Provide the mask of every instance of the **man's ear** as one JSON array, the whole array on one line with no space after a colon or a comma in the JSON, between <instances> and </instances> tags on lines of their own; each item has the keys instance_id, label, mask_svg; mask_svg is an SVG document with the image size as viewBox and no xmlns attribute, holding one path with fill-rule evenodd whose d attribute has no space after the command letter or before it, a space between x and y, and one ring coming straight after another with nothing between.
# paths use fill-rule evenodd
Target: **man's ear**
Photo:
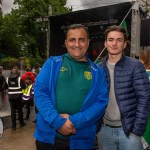
<instances>
[{"instance_id":1,"label":"man's ear","mask_svg":"<svg viewBox=\"0 0 150 150\"><path fill-rule=\"evenodd\" d=\"M124 49L125 49L127 45L127 41L125 41L124 45Z\"/></svg>"},{"instance_id":2,"label":"man's ear","mask_svg":"<svg viewBox=\"0 0 150 150\"><path fill-rule=\"evenodd\" d=\"M88 43L88 48L91 40L89 38Z\"/></svg>"},{"instance_id":3,"label":"man's ear","mask_svg":"<svg viewBox=\"0 0 150 150\"><path fill-rule=\"evenodd\" d=\"M66 39L64 43L64 44L66 48L66 42L67 44Z\"/></svg>"}]
</instances>

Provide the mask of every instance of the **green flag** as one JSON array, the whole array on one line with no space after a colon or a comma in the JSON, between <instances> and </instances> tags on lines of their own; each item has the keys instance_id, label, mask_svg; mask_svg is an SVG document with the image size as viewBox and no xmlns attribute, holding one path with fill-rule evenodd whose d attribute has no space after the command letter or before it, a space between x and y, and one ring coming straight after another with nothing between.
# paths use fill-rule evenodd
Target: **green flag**
<instances>
[{"instance_id":1,"label":"green flag","mask_svg":"<svg viewBox=\"0 0 150 150\"><path fill-rule=\"evenodd\" d=\"M128 36L129 34L128 33L126 21L124 20L121 24L121 25L126 31Z\"/></svg>"},{"instance_id":2,"label":"green flag","mask_svg":"<svg viewBox=\"0 0 150 150\"><path fill-rule=\"evenodd\" d=\"M97 64L101 63L99 56L95 61L94 63Z\"/></svg>"}]
</instances>

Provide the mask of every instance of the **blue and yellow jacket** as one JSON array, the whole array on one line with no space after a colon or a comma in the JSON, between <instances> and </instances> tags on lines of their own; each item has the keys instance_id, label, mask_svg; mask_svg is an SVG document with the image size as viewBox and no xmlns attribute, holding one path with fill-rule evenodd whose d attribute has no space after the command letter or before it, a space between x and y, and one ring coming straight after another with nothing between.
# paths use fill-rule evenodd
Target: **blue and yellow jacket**
<instances>
[{"instance_id":1,"label":"blue and yellow jacket","mask_svg":"<svg viewBox=\"0 0 150 150\"><path fill-rule=\"evenodd\" d=\"M65 123L66 119L61 117L57 112L56 107L56 100L55 96L56 82L59 71L62 64L63 58L64 55L60 56L51 57L46 61L36 79L34 87L35 101L36 106L38 110L37 117L36 132L35 130L34 137L39 141L53 144L55 141L56 131L60 129L64 123ZM104 70L93 63L88 59L91 67L90 67L92 75L92 85L81 109L79 113L69 116L70 121L71 121L76 129L76 134L70 136L70 150L77 149L88 149L88 150L93 148L95 143L97 123L104 113L108 102L108 96L106 79Z\"/></svg>"}]
</instances>

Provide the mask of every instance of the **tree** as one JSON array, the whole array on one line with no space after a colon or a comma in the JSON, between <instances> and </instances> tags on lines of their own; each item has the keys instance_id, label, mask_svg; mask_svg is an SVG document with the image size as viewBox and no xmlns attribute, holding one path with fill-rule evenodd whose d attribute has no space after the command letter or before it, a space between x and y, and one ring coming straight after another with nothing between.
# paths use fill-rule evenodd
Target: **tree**
<instances>
[{"instance_id":1,"label":"tree","mask_svg":"<svg viewBox=\"0 0 150 150\"><path fill-rule=\"evenodd\" d=\"M20 40L18 39L19 29L17 22L19 22L19 18L14 14L9 14L4 17L3 17L0 29L1 44L1 48L4 50L3 53L4 54L8 56L14 56L19 57L20 51L19 53L20 47Z\"/></svg>"},{"instance_id":2,"label":"tree","mask_svg":"<svg viewBox=\"0 0 150 150\"><path fill-rule=\"evenodd\" d=\"M64 13L69 11L69 9L65 7L66 3L66 0L26 0L15 0L15 4L18 4L19 6L18 12L17 10L12 11L15 13L17 12L20 17L21 28L20 29L20 36L22 36L26 45L26 46L22 47L29 52L28 53L33 55L33 57L36 57L36 55L38 47L38 34L43 28L44 30L48 27L47 26L45 22L44 23L45 17L48 17L48 6L51 5L53 10L53 15ZM40 22L36 21L40 19L41 20Z\"/></svg>"},{"instance_id":3,"label":"tree","mask_svg":"<svg viewBox=\"0 0 150 150\"><path fill-rule=\"evenodd\" d=\"M0 32L2 28L2 26L3 18L1 8L0 10ZM1 52L2 42L1 31L0 34L0 54Z\"/></svg>"},{"instance_id":4,"label":"tree","mask_svg":"<svg viewBox=\"0 0 150 150\"><path fill-rule=\"evenodd\" d=\"M2 13L2 8L0 6L0 13ZM0 5L2 5L2 0L0 0Z\"/></svg>"},{"instance_id":5,"label":"tree","mask_svg":"<svg viewBox=\"0 0 150 150\"><path fill-rule=\"evenodd\" d=\"M21 57L19 56L37 57L38 49L38 33L41 32L41 29L47 29L47 25L44 21L48 16L48 6L51 5L53 10L53 15L64 13L70 11L69 8L64 7L66 6L66 0L15 0L13 4L18 4L19 7L17 9L13 9L11 13L1 18L1 15L0 18L0 24L1 22L0 31L0 46L3 50L3 54L4 53L8 56ZM42 21L37 21L40 20Z\"/></svg>"}]
</instances>

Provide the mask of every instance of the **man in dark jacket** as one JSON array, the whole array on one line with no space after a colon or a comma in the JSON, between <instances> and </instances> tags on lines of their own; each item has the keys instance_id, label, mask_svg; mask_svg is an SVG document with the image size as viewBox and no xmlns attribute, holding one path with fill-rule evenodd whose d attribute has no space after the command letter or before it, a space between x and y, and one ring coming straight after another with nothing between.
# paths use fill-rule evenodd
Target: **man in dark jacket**
<instances>
[{"instance_id":1,"label":"man in dark jacket","mask_svg":"<svg viewBox=\"0 0 150 150\"><path fill-rule=\"evenodd\" d=\"M105 32L105 46L108 52L108 56L103 59L102 64L107 73L108 84L109 90L109 101L103 120L103 124L101 130L98 134L99 148L101 150L143 150L141 139L142 134L143 135L147 122L150 105L150 85L144 66L136 59L125 56L123 52L126 47L127 43L127 36L126 32L123 27L117 26L109 26Z\"/></svg>"},{"instance_id":2,"label":"man in dark jacket","mask_svg":"<svg viewBox=\"0 0 150 150\"><path fill-rule=\"evenodd\" d=\"M11 110L11 115L12 127L11 125L12 130L16 130L16 111L18 111L19 120L20 126L21 127L25 126L25 124L23 120L23 116L22 107L23 106L22 101L22 89L25 89L26 87L25 83L21 78L19 72L19 70L17 66L14 66L12 69L10 76L7 78L8 90L9 99Z\"/></svg>"},{"instance_id":3,"label":"man in dark jacket","mask_svg":"<svg viewBox=\"0 0 150 150\"><path fill-rule=\"evenodd\" d=\"M2 75L3 69L2 65L1 67L0 65L0 92L1 92L6 89L7 89L7 86L5 84L6 80L3 74Z\"/></svg>"},{"instance_id":4,"label":"man in dark jacket","mask_svg":"<svg viewBox=\"0 0 150 150\"><path fill-rule=\"evenodd\" d=\"M2 65L1 67L0 65L0 100L2 103L3 106L4 95L5 97L5 91L8 87L7 88L6 80L3 74L2 75L3 69Z\"/></svg>"}]
</instances>

